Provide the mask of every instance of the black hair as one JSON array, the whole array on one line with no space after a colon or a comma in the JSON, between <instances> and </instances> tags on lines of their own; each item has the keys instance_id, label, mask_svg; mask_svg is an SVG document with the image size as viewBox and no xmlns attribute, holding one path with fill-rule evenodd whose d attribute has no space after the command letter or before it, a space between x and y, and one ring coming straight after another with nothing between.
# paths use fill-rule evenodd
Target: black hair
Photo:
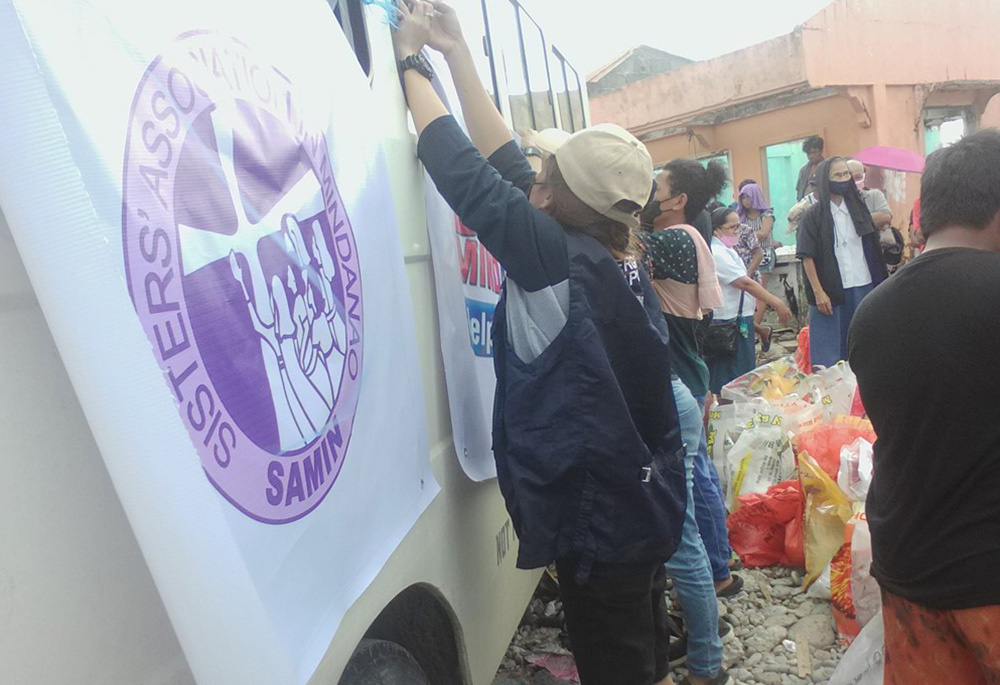
<instances>
[{"instance_id":1,"label":"black hair","mask_svg":"<svg viewBox=\"0 0 1000 685\"><path fill-rule=\"evenodd\" d=\"M719 194L728 180L726 169L720 162L712 161L705 168L695 159L675 159L665 165L664 170L670 174L670 187L673 195L686 194L688 199L684 208L685 220L690 224L706 206L710 199Z\"/></svg>"},{"instance_id":2,"label":"black hair","mask_svg":"<svg viewBox=\"0 0 1000 685\"><path fill-rule=\"evenodd\" d=\"M825 143L822 137L816 136L811 136L803 142L802 150L807 154L814 149L822 152L825 146Z\"/></svg>"},{"instance_id":3,"label":"black hair","mask_svg":"<svg viewBox=\"0 0 1000 685\"><path fill-rule=\"evenodd\" d=\"M719 229L724 225L729 214L734 213L738 214L737 211L726 206L723 206L713 211L711 215L712 225L713 231Z\"/></svg>"},{"instance_id":4,"label":"black hair","mask_svg":"<svg viewBox=\"0 0 1000 685\"><path fill-rule=\"evenodd\" d=\"M712 198L706 206L705 210L710 214L725 205L716 198Z\"/></svg>"},{"instance_id":5,"label":"black hair","mask_svg":"<svg viewBox=\"0 0 1000 685\"><path fill-rule=\"evenodd\" d=\"M930 155L922 178L920 228L925 237L945 226L952 225L980 229L985 228L1000 211L1000 130L986 129L965 137L953 145L939 150Z\"/></svg>"},{"instance_id":6,"label":"black hair","mask_svg":"<svg viewBox=\"0 0 1000 685\"><path fill-rule=\"evenodd\" d=\"M740 182L738 189L740 192L746 186L752 184L757 184L757 180L748 178Z\"/></svg>"}]
</instances>

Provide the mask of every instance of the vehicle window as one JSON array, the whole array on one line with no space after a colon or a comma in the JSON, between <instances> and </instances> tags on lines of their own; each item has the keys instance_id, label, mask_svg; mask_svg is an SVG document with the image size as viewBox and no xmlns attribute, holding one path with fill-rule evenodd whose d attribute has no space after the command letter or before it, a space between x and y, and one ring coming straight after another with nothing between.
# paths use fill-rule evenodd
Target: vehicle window
<instances>
[{"instance_id":1,"label":"vehicle window","mask_svg":"<svg viewBox=\"0 0 1000 685\"><path fill-rule=\"evenodd\" d=\"M519 12L520 25L530 96L530 102L533 115L534 129L539 130L554 127L556 123L553 102L549 80L549 75L544 38L540 28L522 8Z\"/></svg>"},{"instance_id":2,"label":"vehicle window","mask_svg":"<svg viewBox=\"0 0 1000 685\"><path fill-rule=\"evenodd\" d=\"M515 131L522 131L533 126L533 114L529 98L526 71L519 33L516 7L507 0L494 0L490 6L489 17L491 33L494 39L494 62L506 85L512 123Z\"/></svg>"},{"instance_id":3,"label":"vehicle window","mask_svg":"<svg viewBox=\"0 0 1000 685\"><path fill-rule=\"evenodd\" d=\"M584 92L578 72L569 63L564 61L566 72L568 90L573 122L573 130L579 130L585 128Z\"/></svg>"}]
</instances>

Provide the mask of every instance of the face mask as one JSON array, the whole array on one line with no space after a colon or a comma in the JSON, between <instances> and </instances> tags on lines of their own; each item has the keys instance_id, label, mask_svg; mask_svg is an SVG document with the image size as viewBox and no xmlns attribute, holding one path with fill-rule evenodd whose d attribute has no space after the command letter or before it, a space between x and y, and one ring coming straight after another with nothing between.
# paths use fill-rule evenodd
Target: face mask
<instances>
[{"instance_id":1,"label":"face mask","mask_svg":"<svg viewBox=\"0 0 1000 685\"><path fill-rule=\"evenodd\" d=\"M647 205L640 214L640 222L644 225L653 226L658 217L663 214L662 203L654 202Z\"/></svg>"},{"instance_id":2,"label":"face mask","mask_svg":"<svg viewBox=\"0 0 1000 685\"><path fill-rule=\"evenodd\" d=\"M663 203L670 201L680 196L678 195L680 194L671 196L660 202L654 202L648 205L640 214L640 220L641 224L646 225L653 226L656 219L665 213L662 207Z\"/></svg>"},{"instance_id":3,"label":"face mask","mask_svg":"<svg viewBox=\"0 0 1000 685\"><path fill-rule=\"evenodd\" d=\"M735 235L729 235L719 234L718 237L720 240L726 247L733 248L738 244L739 237Z\"/></svg>"},{"instance_id":4,"label":"face mask","mask_svg":"<svg viewBox=\"0 0 1000 685\"><path fill-rule=\"evenodd\" d=\"M848 193L849 189L854 183L853 179L849 181L830 181L829 188L832 195L844 196Z\"/></svg>"},{"instance_id":5,"label":"face mask","mask_svg":"<svg viewBox=\"0 0 1000 685\"><path fill-rule=\"evenodd\" d=\"M855 181L855 183L859 191L860 191L864 190L865 180L865 176L861 176L863 177L860 179Z\"/></svg>"}]
</instances>

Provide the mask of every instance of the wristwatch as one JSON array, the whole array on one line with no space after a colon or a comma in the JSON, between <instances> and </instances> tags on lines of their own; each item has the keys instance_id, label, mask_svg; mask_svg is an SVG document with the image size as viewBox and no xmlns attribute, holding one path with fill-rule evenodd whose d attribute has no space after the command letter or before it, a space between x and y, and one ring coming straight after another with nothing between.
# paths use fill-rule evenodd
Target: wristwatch
<instances>
[{"instance_id":1,"label":"wristwatch","mask_svg":"<svg viewBox=\"0 0 1000 685\"><path fill-rule=\"evenodd\" d=\"M543 156L542 152L539 148L532 146L527 146L522 149L522 154L526 157L537 157L541 159Z\"/></svg>"},{"instance_id":2,"label":"wristwatch","mask_svg":"<svg viewBox=\"0 0 1000 685\"><path fill-rule=\"evenodd\" d=\"M429 80L433 80L434 74L433 68L425 56L421 52L407 57L399 61L400 73L407 71L405 70L413 69Z\"/></svg>"}]
</instances>

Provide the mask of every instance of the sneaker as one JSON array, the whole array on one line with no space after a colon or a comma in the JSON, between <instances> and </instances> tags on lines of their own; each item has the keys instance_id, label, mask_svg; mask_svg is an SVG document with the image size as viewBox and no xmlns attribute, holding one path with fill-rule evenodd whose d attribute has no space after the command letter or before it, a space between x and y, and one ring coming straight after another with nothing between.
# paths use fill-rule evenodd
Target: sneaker
<instances>
[{"instance_id":1,"label":"sneaker","mask_svg":"<svg viewBox=\"0 0 1000 685\"><path fill-rule=\"evenodd\" d=\"M719 622L719 636L724 644L728 643L735 638L735 632L731 624L730 624L720 617Z\"/></svg>"},{"instance_id":2,"label":"sneaker","mask_svg":"<svg viewBox=\"0 0 1000 685\"><path fill-rule=\"evenodd\" d=\"M709 681L711 685L736 685L734 680L725 669L721 669L717 676ZM693 685L689 677L685 676L683 680L680 681L679 685Z\"/></svg>"}]
</instances>

